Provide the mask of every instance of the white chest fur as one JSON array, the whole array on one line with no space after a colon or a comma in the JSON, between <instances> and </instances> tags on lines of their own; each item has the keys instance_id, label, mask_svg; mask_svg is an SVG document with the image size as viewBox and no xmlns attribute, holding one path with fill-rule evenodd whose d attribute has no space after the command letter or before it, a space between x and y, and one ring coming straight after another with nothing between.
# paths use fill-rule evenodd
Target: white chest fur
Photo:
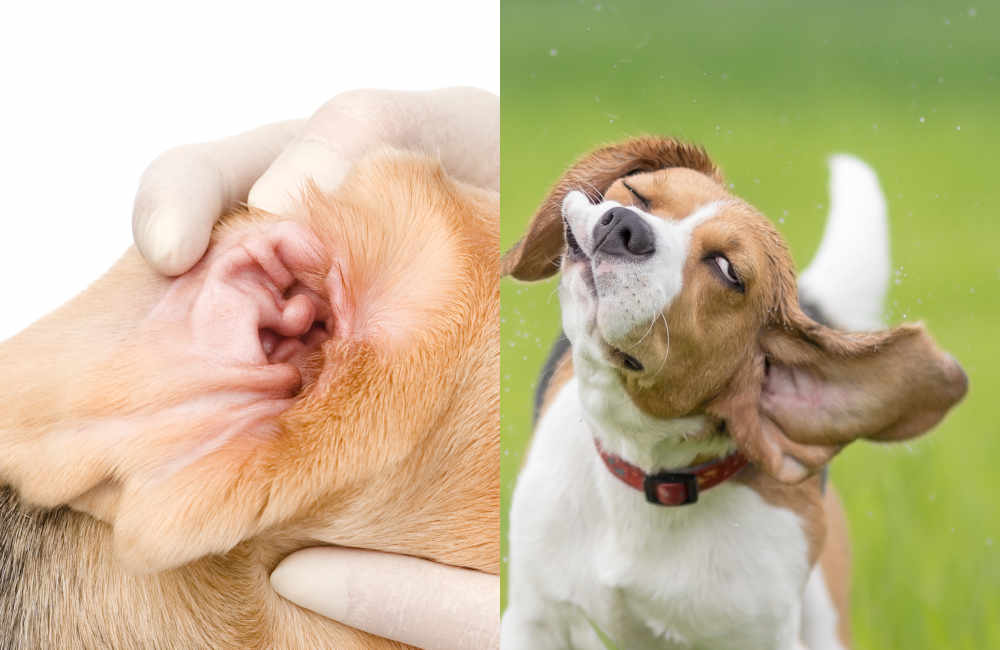
<instances>
[{"instance_id":1,"label":"white chest fur","mask_svg":"<svg viewBox=\"0 0 1000 650\"><path fill-rule=\"evenodd\" d=\"M730 481L702 494L697 505L669 509L646 503L642 494L621 483L606 470L594 450L589 425L585 422L576 379L563 388L538 427L530 456L519 478L511 509L509 606L503 621L502 644L506 650L525 648L602 648L592 625L599 627L622 649L661 648L763 649L794 648L798 637L802 597L809 571L806 540L799 519L793 512L771 506L751 489Z\"/></svg>"}]
</instances>

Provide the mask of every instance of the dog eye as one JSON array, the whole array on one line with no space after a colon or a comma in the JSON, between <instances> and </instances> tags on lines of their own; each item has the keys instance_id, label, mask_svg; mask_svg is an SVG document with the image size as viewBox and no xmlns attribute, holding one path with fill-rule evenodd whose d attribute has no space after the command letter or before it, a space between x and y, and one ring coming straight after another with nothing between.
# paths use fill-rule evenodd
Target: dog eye
<instances>
[{"instance_id":1,"label":"dog eye","mask_svg":"<svg viewBox=\"0 0 1000 650\"><path fill-rule=\"evenodd\" d=\"M744 286L729 260L723 254L712 254L705 259L723 280L727 282L733 288L741 292L744 292Z\"/></svg>"},{"instance_id":2,"label":"dog eye","mask_svg":"<svg viewBox=\"0 0 1000 650\"><path fill-rule=\"evenodd\" d=\"M628 183L623 181L623 186L641 203L643 208L647 210L649 209L649 201L644 196L640 194Z\"/></svg>"}]
</instances>

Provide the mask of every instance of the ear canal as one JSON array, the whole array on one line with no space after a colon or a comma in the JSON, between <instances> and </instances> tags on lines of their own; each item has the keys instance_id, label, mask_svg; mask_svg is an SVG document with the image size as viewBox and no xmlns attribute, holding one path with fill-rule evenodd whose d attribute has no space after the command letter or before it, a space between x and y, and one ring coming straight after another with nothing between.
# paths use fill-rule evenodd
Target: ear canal
<instances>
[{"instance_id":1,"label":"ear canal","mask_svg":"<svg viewBox=\"0 0 1000 650\"><path fill-rule=\"evenodd\" d=\"M732 437L752 460L777 479L787 482L801 481L832 458L843 446L861 437L879 441L898 441L919 435L936 425L967 392L967 377L955 359L939 348L921 324L907 324L885 331L865 333L843 333L814 323L796 308L789 312L783 326L770 328L761 335L761 350L752 367L711 408L728 421Z\"/></svg>"},{"instance_id":2,"label":"ear canal","mask_svg":"<svg viewBox=\"0 0 1000 650\"><path fill-rule=\"evenodd\" d=\"M722 183L721 173L704 150L699 147L670 138L644 136L601 148L581 158L568 169L552 189L532 220L525 235L502 257L501 273L525 281L537 281L554 275L559 270L559 261L565 245L561 212L563 199L569 191L580 190L594 200L599 200L616 180L632 173L653 171L673 167L683 167L696 170Z\"/></svg>"}]
</instances>

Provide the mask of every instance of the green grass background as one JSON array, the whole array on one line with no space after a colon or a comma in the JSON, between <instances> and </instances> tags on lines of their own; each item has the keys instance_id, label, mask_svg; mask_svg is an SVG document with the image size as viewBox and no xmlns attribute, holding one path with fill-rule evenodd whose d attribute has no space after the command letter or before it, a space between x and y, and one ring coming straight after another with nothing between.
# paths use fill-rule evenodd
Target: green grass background
<instances>
[{"instance_id":1,"label":"green grass background","mask_svg":"<svg viewBox=\"0 0 1000 650\"><path fill-rule=\"evenodd\" d=\"M754 2L625 3L596 0L541 3L501 0L502 243L512 244L567 163L599 144L646 132L681 136L705 145L740 194L780 224L801 269L816 250L827 209L827 155L838 151L857 154L877 169L890 206L894 279L886 313L889 323L923 319L941 344L962 362L972 381L969 395L944 423L922 439L897 446L853 444L832 464L832 477L848 509L854 554L852 608L857 648L1000 648L1000 338L996 329L1000 312L1000 184L997 180L1000 129L1000 5L920 3L879 7L860 2ZM504 553L506 563L506 509L530 434L531 398L537 374L560 323L553 282L525 286L506 279L502 284L502 480Z\"/></svg>"}]
</instances>

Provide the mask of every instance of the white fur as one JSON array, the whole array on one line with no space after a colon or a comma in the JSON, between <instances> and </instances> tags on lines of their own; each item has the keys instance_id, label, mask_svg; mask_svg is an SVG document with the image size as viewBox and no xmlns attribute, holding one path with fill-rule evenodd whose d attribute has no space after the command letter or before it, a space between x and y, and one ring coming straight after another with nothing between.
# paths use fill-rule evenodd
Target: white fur
<instances>
[{"instance_id":1,"label":"white fur","mask_svg":"<svg viewBox=\"0 0 1000 650\"><path fill-rule=\"evenodd\" d=\"M798 285L803 302L819 306L832 325L845 330L870 330L883 328L883 308L890 272L888 223L886 202L874 171L860 159L844 154L830 157L830 210L822 241L812 262L800 275Z\"/></svg>"},{"instance_id":2,"label":"white fur","mask_svg":"<svg viewBox=\"0 0 1000 650\"><path fill-rule=\"evenodd\" d=\"M812 569L806 587L803 604L802 638L809 650L843 650L843 646L840 642L837 634L838 614L824 580L822 568L818 565Z\"/></svg>"},{"instance_id":3,"label":"white fur","mask_svg":"<svg viewBox=\"0 0 1000 650\"><path fill-rule=\"evenodd\" d=\"M538 427L527 463L520 476L512 502L510 536L510 604L503 618L502 645L505 649L603 648L590 625L595 624L622 649L660 648L769 649L795 648L799 634L802 595L808 575L807 543L799 518L791 511L770 506L752 489L730 481L703 493L696 505L676 508L659 507L646 502L643 494L621 483L604 466L594 449L580 385L575 379L562 389Z\"/></svg>"}]
</instances>

